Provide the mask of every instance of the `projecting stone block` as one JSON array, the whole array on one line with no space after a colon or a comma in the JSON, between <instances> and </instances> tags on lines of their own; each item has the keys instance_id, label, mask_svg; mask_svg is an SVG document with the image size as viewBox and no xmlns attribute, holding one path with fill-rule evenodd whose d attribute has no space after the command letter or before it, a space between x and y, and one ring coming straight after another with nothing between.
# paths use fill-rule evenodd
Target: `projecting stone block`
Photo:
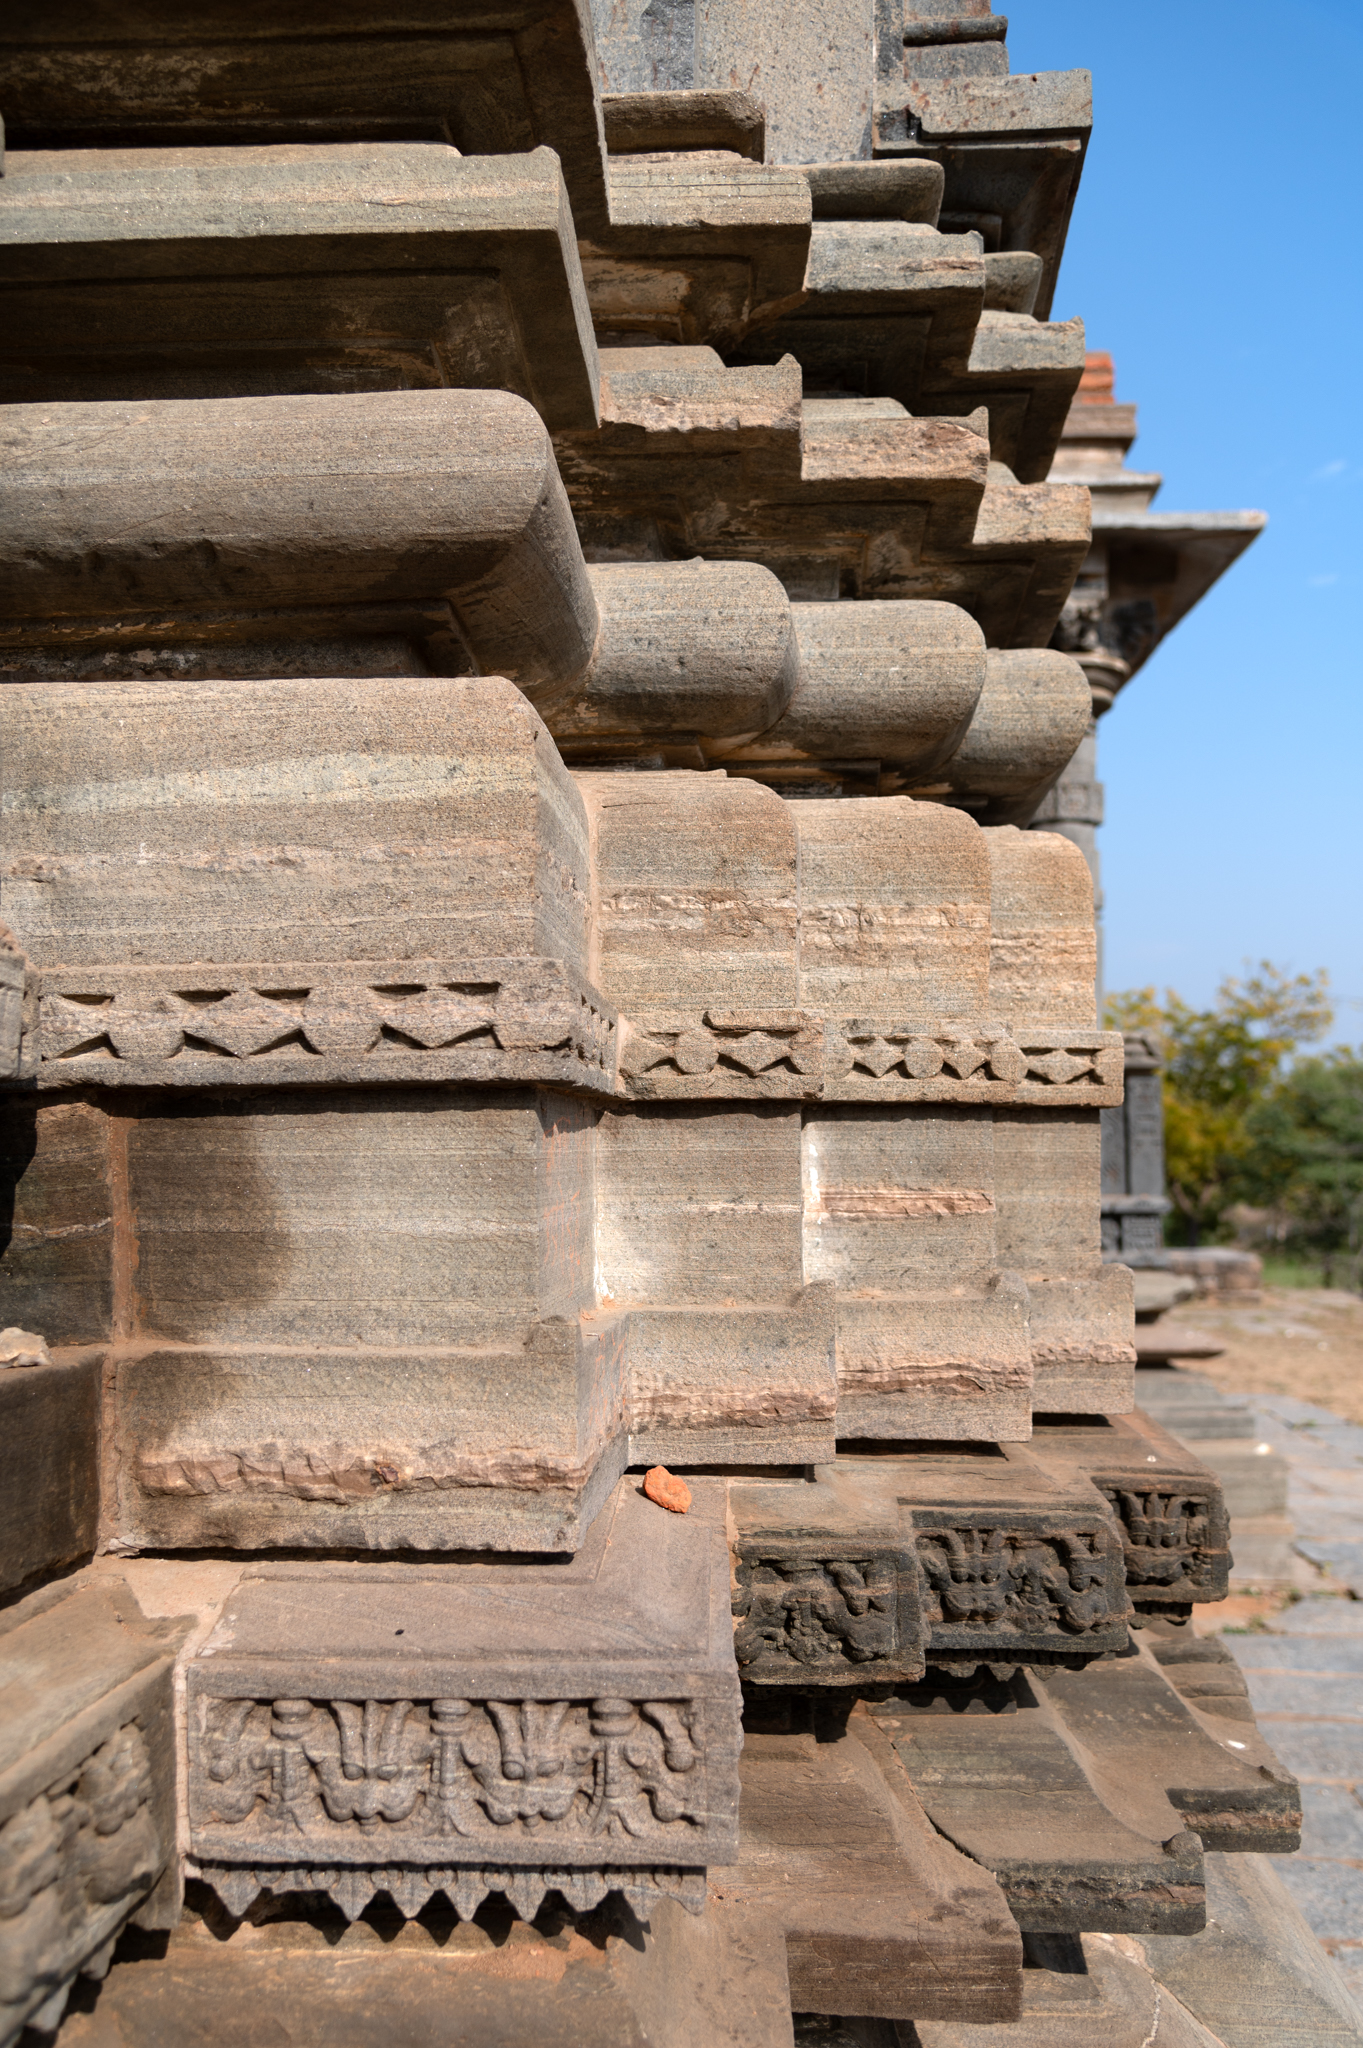
<instances>
[{"instance_id":1,"label":"projecting stone block","mask_svg":"<svg viewBox=\"0 0 1363 2048\"><path fill-rule=\"evenodd\" d=\"M1058 1483L1020 1445L961 1448L927 1445L911 1454L889 1447L880 1455L844 1450L834 1463L817 1467L813 1484L803 1480L733 1481L729 1493L736 1561L736 1655L744 1678L759 1686L866 1688L921 1676L926 1664L968 1672L983 1663L1082 1664L1126 1646L1129 1613L1117 1533L1103 1497L1075 1473Z\"/></svg>"},{"instance_id":2,"label":"projecting stone block","mask_svg":"<svg viewBox=\"0 0 1363 2048\"><path fill-rule=\"evenodd\" d=\"M735 1482L729 1488L735 1562L735 1654L743 1681L760 1686L856 1689L921 1676L928 1629L923 1610L927 1588L918 1566L911 1532L903 1523L881 1470L872 1461L843 1458L819 1466L814 1484L801 1480Z\"/></svg>"},{"instance_id":3,"label":"projecting stone block","mask_svg":"<svg viewBox=\"0 0 1363 2048\"><path fill-rule=\"evenodd\" d=\"M1045 649L1091 539L1088 492L1072 485L1021 484L1004 465L990 465L984 408L957 418L913 417L897 399L843 394L802 399L800 363L767 344L761 361L726 367L709 346L602 349L602 423L597 433L567 432L554 437L561 471L591 559L603 562L691 556L756 560L774 570L795 600L945 601L968 609L991 647Z\"/></svg>"},{"instance_id":4,"label":"projecting stone block","mask_svg":"<svg viewBox=\"0 0 1363 2048\"><path fill-rule=\"evenodd\" d=\"M525 401L505 392L435 391L10 407L3 420L12 484L0 525L0 562L14 581L11 620L0 639L9 674L111 673L107 655L136 671L135 653L174 657L178 647L231 659L269 650L246 674L330 673L325 654L339 640L354 663L357 641L397 642L409 673L482 671L509 676L529 692L581 674L591 658L598 630L596 607L544 424Z\"/></svg>"},{"instance_id":5,"label":"projecting stone block","mask_svg":"<svg viewBox=\"0 0 1363 2048\"><path fill-rule=\"evenodd\" d=\"M0 260L9 311L0 365L0 395L6 402L239 396L270 393L476 386L514 391L533 402L551 428L596 425L596 356L566 192L554 153L466 158L439 142L10 152L6 166L5 238Z\"/></svg>"},{"instance_id":6,"label":"projecting stone block","mask_svg":"<svg viewBox=\"0 0 1363 2048\"><path fill-rule=\"evenodd\" d=\"M1222 1715L1205 1715L1198 1703L1182 1697L1174 1682L1177 1666L1166 1673L1155 1656L1146 1630L1141 1630L1127 1655L1082 1674L1063 1670L1048 1672L1036 1680L1076 1742L1091 1752L1099 1768L1129 1772L1134 1779L1163 1786L1170 1801L1208 1851L1289 1854L1300 1845L1301 1801L1298 1785L1251 1723L1230 1726Z\"/></svg>"},{"instance_id":7,"label":"projecting stone block","mask_svg":"<svg viewBox=\"0 0 1363 2048\"><path fill-rule=\"evenodd\" d=\"M512 1089L466 1089L457 1093L390 1090L195 1101L172 1096L133 1126L128 1163L139 1271L135 1321L117 1366L120 1533L127 1544L394 1548L487 1547L573 1549L626 1457L623 1333L610 1316L584 1328L578 1314L593 1307L594 1114L569 1098Z\"/></svg>"},{"instance_id":8,"label":"projecting stone block","mask_svg":"<svg viewBox=\"0 0 1363 2048\"><path fill-rule=\"evenodd\" d=\"M804 802L795 811L801 849L801 998L812 1007L871 1015L982 1016L988 1013L988 848L971 821L942 807L889 799L875 804Z\"/></svg>"},{"instance_id":9,"label":"projecting stone block","mask_svg":"<svg viewBox=\"0 0 1363 2048\"><path fill-rule=\"evenodd\" d=\"M740 90L637 90L602 91L602 117L608 152L613 156L670 151L727 151L762 162L765 152L765 117L762 101Z\"/></svg>"},{"instance_id":10,"label":"projecting stone block","mask_svg":"<svg viewBox=\"0 0 1363 2048\"><path fill-rule=\"evenodd\" d=\"M1156 1614L1165 1608L1184 1609L1191 1603L1220 1601L1228 1592L1230 1521L1219 1478L1165 1430L1137 1410L1125 1417L1085 1418L1082 1427L1062 1419L1035 1418L1030 1450L1051 1468L1066 1464L1087 1474L1109 1502L1122 1527L1128 1589L1139 1610Z\"/></svg>"},{"instance_id":11,"label":"projecting stone block","mask_svg":"<svg viewBox=\"0 0 1363 2048\"><path fill-rule=\"evenodd\" d=\"M94 1552L98 1530L101 1363L98 1353L57 1359L50 1364L0 1369L0 1590L10 1590L29 1578Z\"/></svg>"},{"instance_id":12,"label":"projecting stone block","mask_svg":"<svg viewBox=\"0 0 1363 2048\"><path fill-rule=\"evenodd\" d=\"M578 752L607 741L725 735L762 731L775 722L790 701L801 664L786 593L772 573L755 564L697 562L593 567L588 572L601 615L600 637L585 685L544 709L557 739Z\"/></svg>"},{"instance_id":13,"label":"projecting stone block","mask_svg":"<svg viewBox=\"0 0 1363 2048\"><path fill-rule=\"evenodd\" d=\"M937 1829L998 1875L1019 1925L1032 1932L1196 1933L1205 1919L1203 1850L1293 1847L1301 1821L1296 1789L1248 1722L1207 1721L1179 1695L1144 1648L1078 1671L1050 1668L1000 1684L952 1685L933 1678L876 1710Z\"/></svg>"},{"instance_id":14,"label":"projecting stone block","mask_svg":"<svg viewBox=\"0 0 1363 2048\"><path fill-rule=\"evenodd\" d=\"M667 1022L676 1011L701 1011L708 1003L727 1010L790 1008L797 1002L796 937L798 895L796 831L791 809L772 793L716 774L710 777L642 773L618 776L580 775L577 779L591 824L597 907L592 963L593 979L644 1028Z\"/></svg>"},{"instance_id":15,"label":"projecting stone block","mask_svg":"<svg viewBox=\"0 0 1363 2048\"><path fill-rule=\"evenodd\" d=\"M1103 1777L1048 1706L1043 1682L1036 1674L966 1688L932 1679L873 1710L878 1724L890 1739L934 1826L950 1841L996 1875L1018 1924L1029 1933L1087 1930L1196 1932L1205 1922L1205 1883L1200 1845L1158 1785L1111 1758L1111 1776Z\"/></svg>"},{"instance_id":16,"label":"projecting stone block","mask_svg":"<svg viewBox=\"0 0 1363 2048\"><path fill-rule=\"evenodd\" d=\"M505 1890L528 1918L549 1888L589 1905L612 1889L654 1885L698 1909L705 1866L733 1861L737 1844L738 1689L733 1668L720 1489L696 1483L691 1513L672 1517L626 1481L571 1564L520 1563L515 1572L478 1566L262 1568L242 1580L188 1672L190 1832L202 1872L237 1913L261 1889L325 1889L352 1919L379 1889L412 1915L438 1890L467 1918L488 1890Z\"/></svg>"},{"instance_id":17,"label":"projecting stone block","mask_svg":"<svg viewBox=\"0 0 1363 2048\"><path fill-rule=\"evenodd\" d=\"M122 1582L78 1580L47 1588L10 1608L0 1621L0 2039L12 2043L27 2024L54 2032L76 1975L104 1976L115 1939L132 1915L142 1926L167 1928L179 1917L180 1889L175 1850L175 1774L171 1692L172 1663L185 1626L146 1622Z\"/></svg>"},{"instance_id":18,"label":"projecting stone block","mask_svg":"<svg viewBox=\"0 0 1363 2048\"><path fill-rule=\"evenodd\" d=\"M793 169L753 163L728 151L697 149L612 157L609 163L610 226L599 231L579 222L582 266L594 327L602 334L644 333L666 343L705 344L727 350L802 298L810 243L810 199L806 181Z\"/></svg>"},{"instance_id":19,"label":"projecting stone block","mask_svg":"<svg viewBox=\"0 0 1363 2048\"><path fill-rule=\"evenodd\" d=\"M790 349L814 383L891 397L920 416L962 416L984 407L992 457L1026 485L1043 482L1054 458L1084 363L1084 324L1078 319L1051 324L1032 317L1045 266L1027 250L984 254L979 232L939 232L940 182L928 225L921 200L892 202L893 183L915 173L942 176L936 165L881 163L812 172L815 212L804 300L744 345L743 354Z\"/></svg>"},{"instance_id":20,"label":"projecting stone block","mask_svg":"<svg viewBox=\"0 0 1363 2048\"><path fill-rule=\"evenodd\" d=\"M455 19L437 5L410 7L399 23L351 0L321 18L308 0L292 0L266 17L247 17L227 0L196 8L191 20L170 0L145 0L113 30L102 18L79 6L56 15L46 6L17 9L7 22L0 83L12 148L46 150L153 144L175 146L401 142L415 134L485 157L547 145L558 153L579 226L605 218L604 159L589 20L575 0L534 0L510 18L493 6L465 6Z\"/></svg>"},{"instance_id":21,"label":"projecting stone block","mask_svg":"<svg viewBox=\"0 0 1363 2048\"><path fill-rule=\"evenodd\" d=\"M199 684L34 685L4 691L0 713L14 806L8 831L17 871L8 888L10 914L31 958L40 966L193 962L407 961L509 952L581 962L586 944L587 848L582 806L540 721L514 686L497 678L426 678L371 683L307 679ZM268 1046L305 1027L303 1016L266 1015L258 998L232 1007L261 1013L239 1042ZM185 998L231 996L221 979L209 990L188 980ZM117 990L98 981L71 992L112 998ZM179 1009L159 1026L174 1036ZM235 1050L233 1033L209 1054Z\"/></svg>"},{"instance_id":22,"label":"projecting stone block","mask_svg":"<svg viewBox=\"0 0 1363 2048\"><path fill-rule=\"evenodd\" d=\"M722 757L731 763L797 765L826 757L894 763L907 775L928 776L952 757L978 703L985 676L983 636L971 617L957 607L931 603L868 600L855 604L798 604L791 607L801 666L792 697L781 718L757 739L737 744Z\"/></svg>"},{"instance_id":23,"label":"projecting stone block","mask_svg":"<svg viewBox=\"0 0 1363 2048\"><path fill-rule=\"evenodd\" d=\"M1049 649L991 650L984 687L964 737L942 770L950 789L984 825L1027 824L1039 798L1068 764L1091 724L1091 692L1080 663Z\"/></svg>"}]
</instances>

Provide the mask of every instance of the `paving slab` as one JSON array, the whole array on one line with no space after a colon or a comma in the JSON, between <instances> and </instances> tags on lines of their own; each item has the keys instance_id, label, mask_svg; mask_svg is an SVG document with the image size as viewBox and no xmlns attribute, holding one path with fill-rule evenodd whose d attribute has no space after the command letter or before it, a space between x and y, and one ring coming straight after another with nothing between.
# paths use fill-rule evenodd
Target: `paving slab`
<instances>
[{"instance_id":1,"label":"paving slab","mask_svg":"<svg viewBox=\"0 0 1363 2048\"><path fill-rule=\"evenodd\" d=\"M1323 1596L1304 1599L1270 1619L1267 1625L1268 1633L1295 1636L1352 1636L1363 1641L1363 1603L1351 1599Z\"/></svg>"},{"instance_id":2,"label":"paving slab","mask_svg":"<svg viewBox=\"0 0 1363 2048\"><path fill-rule=\"evenodd\" d=\"M1363 1739L1363 1690L1356 1674L1350 1673L1329 1676L1313 1670L1307 1679L1301 1672L1279 1673L1249 1671L1249 1696L1258 1716L1300 1718L1308 1708L1302 1694L1309 1691L1309 1711L1311 1718L1338 1718L1355 1722Z\"/></svg>"},{"instance_id":3,"label":"paving slab","mask_svg":"<svg viewBox=\"0 0 1363 2048\"><path fill-rule=\"evenodd\" d=\"M1300 1855L1290 1858L1272 1858L1288 1890L1321 1941L1363 1939L1363 1863Z\"/></svg>"},{"instance_id":4,"label":"paving slab","mask_svg":"<svg viewBox=\"0 0 1363 2048\"><path fill-rule=\"evenodd\" d=\"M1288 1770L1301 1779L1330 1780L1350 1784L1363 1777L1363 1726L1353 1722L1289 1720L1275 1717L1263 1719L1262 1732Z\"/></svg>"}]
</instances>

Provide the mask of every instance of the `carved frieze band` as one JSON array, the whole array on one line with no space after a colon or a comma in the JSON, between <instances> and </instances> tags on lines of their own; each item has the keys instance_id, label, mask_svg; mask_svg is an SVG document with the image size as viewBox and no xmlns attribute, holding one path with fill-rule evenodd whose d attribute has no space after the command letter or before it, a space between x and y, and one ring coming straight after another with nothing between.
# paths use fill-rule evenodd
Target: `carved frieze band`
<instances>
[{"instance_id":1,"label":"carved frieze band","mask_svg":"<svg viewBox=\"0 0 1363 2048\"><path fill-rule=\"evenodd\" d=\"M542 1842L537 1861L598 1862L613 1843L613 1861L630 1861L638 1843L651 1861L703 1861L708 1813L703 1703L693 1700L351 1700L234 1698L206 1701L191 1760L191 1820L195 1847L210 1858L267 1863L449 1865L462 1847L480 1861L519 1861L514 1844Z\"/></svg>"},{"instance_id":2,"label":"carved frieze band","mask_svg":"<svg viewBox=\"0 0 1363 2048\"><path fill-rule=\"evenodd\" d=\"M1204 1492L1168 1486L1126 1485L1104 1478L1096 1481L1119 1521L1124 1539L1126 1582L1138 1604L1216 1601L1226 1596L1230 1563L1228 1520L1222 1498Z\"/></svg>"},{"instance_id":3,"label":"carved frieze band","mask_svg":"<svg viewBox=\"0 0 1363 2048\"><path fill-rule=\"evenodd\" d=\"M415 1917L434 1897L443 1896L459 1919L469 1920L488 1896L502 1895L523 1920L532 1920L552 1893L577 1914L590 1911L613 1892L625 1896L643 1919L660 1900L673 1899L694 1916L704 1909L706 1870L686 1867L588 1868L390 1865L322 1867L268 1865L257 1868L207 1863L200 1866L201 1875L233 1915L243 1916L260 1893L321 1892L329 1896L349 1920L355 1921L376 1896L386 1895L406 1918Z\"/></svg>"},{"instance_id":4,"label":"carved frieze band","mask_svg":"<svg viewBox=\"0 0 1363 2048\"><path fill-rule=\"evenodd\" d=\"M807 1100L1030 1101L1105 1107L1122 1099L1122 1036L1097 1030L827 1017L803 1010L720 1011L626 1021L572 969L554 960L518 958L431 962L241 965L227 968L111 967L30 973L29 1029L17 1060L17 1073L49 1088L89 1081L181 1086L401 1079L550 1080L641 1100L755 1096Z\"/></svg>"},{"instance_id":5,"label":"carved frieze band","mask_svg":"<svg viewBox=\"0 0 1363 2048\"><path fill-rule=\"evenodd\" d=\"M102 1083L149 1079L175 1085L216 1082L407 1076L418 1078L560 1078L613 1088L617 1020L611 1008L579 977L556 961L521 958L327 965L284 964L210 968L89 969L39 975L36 1066L41 1080L97 1079Z\"/></svg>"},{"instance_id":6,"label":"carved frieze band","mask_svg":"<svg viewBox=\"0 0 1363 2048\"><path fill-rule=\"evenodd\" d=\"M910 1557L886 1552L812 1558L796 1552L739 1559L733 1605L737 1625L733 1642L741 1675L756 1680L802 1672L814 1683L827 1683L835 1675L848 1677L869 1665L905 1664L910 1671L922 1668L921 1584ZM899 1619L907 1579L910 1595L908 1628Z\"/></svg>"},{"instance_id":7,"label":"carved frieze band","mask_svg":"<svg viewBox=\"0 0 1363 2048\"><path fill-rule=\"evenodd\" d=\"M970 1655L1023 1657L1101 1653L1124 1628L1130 1611L1116 1532L1103 1520L1091 1526L1041 1531L973 1525L917 1531L913 1550L812 1557L803 1543L786 1550L754 1545L754 1554L739 1556L734 1597L736 1658L743 1676L757 1682L844 1682L878 1664L891 1673L920 1674L926 1661Z\"/></svg>"},{"instance_id":8,"label":"carved frieze band","mask_svg":"<svg viewBox=\"0 0 1363 2048\"><path fill-rule=\"evenodd\" d=\"M1113 1531L1104 1523L1087 1529L1074 1527L1046 1533L974 1526L920 1532L917 1537L918 1557L930 1589L925 1611L933 1650L968 1646L972 1634L1022 1639L1053 1635L1075 1641L1125 1622L1128 1611L1121 1552Z\"/></svg>"},{"instance_id":9,"label":"carved frieze band","mask_svg":"<svg viewBox=\"0 0 1363 2048\"><path fill-rule=\"evenodd\" d=\"M860 1019L828 1019L802 1011L741 1013L707 1010L698 1017L629 1025L620 1057L621 1074L633 1095L666 1097L747 1092L818 1099L1080 1100L1099 1107L1121 1099L1123 1062L1121 1034L1078 1029L1010 1031L999 1025L961 1026Z\"/></svg>"},{"instance_id":10,"label":"carved frieze band","mask_svg":"<svg viewBox=\"0 0 1363 2048\"><path fill-rule=\"evenodd\" d=\"M130 1721L56 1785L21 1807L0 1826L0 2039L11 2040L26 2019L55 2030L69 1985L77 1974L103 1975L112 1945L127 1918L155 1884L167 1856L151 1811L152 1765L141 1729Z\"/></svg>"}]
</instances>

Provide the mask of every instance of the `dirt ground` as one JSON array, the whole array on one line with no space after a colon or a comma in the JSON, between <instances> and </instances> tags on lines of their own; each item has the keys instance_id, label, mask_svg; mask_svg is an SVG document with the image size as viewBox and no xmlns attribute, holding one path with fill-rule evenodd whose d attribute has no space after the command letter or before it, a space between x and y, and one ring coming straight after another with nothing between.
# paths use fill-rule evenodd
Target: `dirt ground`
<instances>
[{"instance_id":1,"label":"dirt ground","mask_svg":"<svg viewBox=\"0 0 1363 2048\"><path fill-rule=\"evenodd\" d=\"M1163 1340L1177 1332L1202 1333L1227 1347L1220 1357L1187 1361L1190 1369L1202 1373L1229 1392L1287 1394L1325 1407L1355 1424L1363 1424L1363 1297L1335 1289L1264 1289L1256 1300L1240 1305L1193 1301L1165 1314L1148 1332Z\"/></svg>"}]
</instances>

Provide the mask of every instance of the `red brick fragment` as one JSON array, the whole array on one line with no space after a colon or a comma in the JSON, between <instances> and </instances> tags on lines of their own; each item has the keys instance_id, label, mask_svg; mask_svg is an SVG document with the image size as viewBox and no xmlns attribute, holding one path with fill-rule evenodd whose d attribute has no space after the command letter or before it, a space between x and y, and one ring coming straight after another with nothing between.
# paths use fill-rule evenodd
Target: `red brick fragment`
<instances>
[{"instance_id":1,"label":"red brick fragment","mask_svg":"<svg viewBox=\"0 0 1363 2048\"><path fill-rule=\"evenodd\" d=\"M644 1491L649 1498L673 1513L684 1514L690 1507L692 1498L690 1489L682 1479L670 1473L665 1466L656 1466L647 1472L644 1479Z\"/></svg>"}]
</instances>

